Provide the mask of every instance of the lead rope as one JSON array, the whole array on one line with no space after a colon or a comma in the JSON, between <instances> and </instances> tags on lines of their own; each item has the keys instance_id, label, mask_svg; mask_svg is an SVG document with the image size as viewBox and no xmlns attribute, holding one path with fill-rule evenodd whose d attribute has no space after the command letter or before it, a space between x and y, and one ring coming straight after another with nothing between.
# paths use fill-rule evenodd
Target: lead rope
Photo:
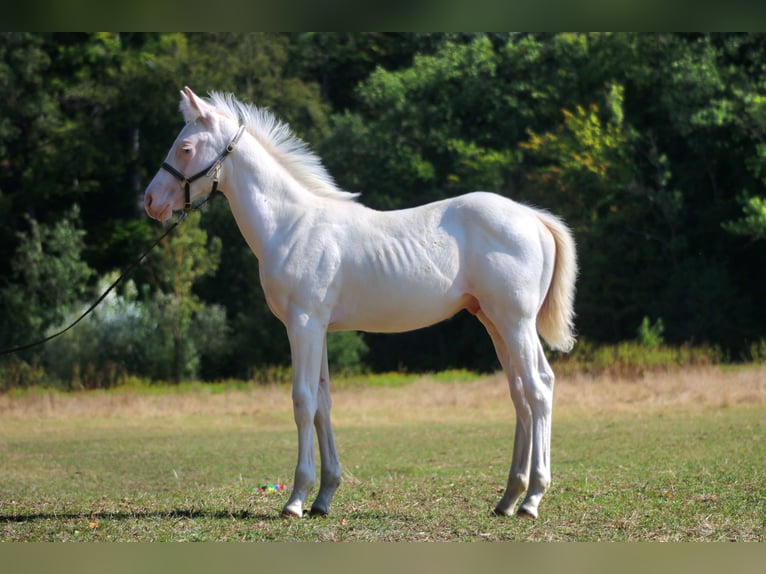
<instances>
[{"instance_id":1,"label":"lead rope","mask_svg":"<svg viewBox=\"0 0 766 574\"><path fill-rule=\"evenodd\" d=\"M133 271L154 248L164 239L185 219L189 212L185 210L174 223L140 255L138 259L134 261L124 268L119 276L99 297L93 304L74 321L65 328L57 332L42 339L23 345L6 349L0 350L0 356L18 352L41 345L64 334L75 326L94 310L115 287ZM208 202L212 194L203 203Z\"/></svg>"}]
</instances>

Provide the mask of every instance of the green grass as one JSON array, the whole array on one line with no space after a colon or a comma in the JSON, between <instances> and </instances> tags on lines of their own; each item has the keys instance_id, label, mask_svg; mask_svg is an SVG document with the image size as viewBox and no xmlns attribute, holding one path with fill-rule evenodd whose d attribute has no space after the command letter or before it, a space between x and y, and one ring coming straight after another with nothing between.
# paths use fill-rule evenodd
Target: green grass
<instances>
[{"instance_id":1,"label":"green grass","mask_svg":"<svg viewBox=\"0 0 766 574\"><path fill-rule=\"evenodd\" d=\"M278 515L288 493L259 493L257 486L263 483L290 483L296 454L296 437L287 413L272 420L246 414L210 415L187 405L178 415L162 416L93 411L89 416L17 416L0 419L0 541L323 541L646 540L766 540L766 425L762 401L750 404L674 409L639 409L629 412L601 412L587 416L563 406L554 420L552 463L554 484L541 505L538 521L489 516L505 483L514 422L509 405L507 417L496 416L489 406L452 418L447 411L441 421L409 409L397 420L374 418L366 425L361 414L341 418L336 434L345 478L327 518L284 520ZM433 386L412 385L387 391L415 401L417 393L432 392ZM358 409L375 411L375 402L365 402L368 391L354 387L346 391L359 401ZM258 389L251 394L235 390L233 397L258 403Z\"/></svg>"},{"instance_id":2,"label":"green grass","mask_svg":"<svg viewBox=\"0 0 766 574\"><path fill-rule=\"evenodd\" d=\"M460 369L454 369L426 375L411 373L392 372L349 375L333 378L333 384L335 388L359 387L381 387L396 388L410 384L425 377L432 381L445 383L466 382L474 380L480 376L471 371Z\"/></svg>"}]
</instances>

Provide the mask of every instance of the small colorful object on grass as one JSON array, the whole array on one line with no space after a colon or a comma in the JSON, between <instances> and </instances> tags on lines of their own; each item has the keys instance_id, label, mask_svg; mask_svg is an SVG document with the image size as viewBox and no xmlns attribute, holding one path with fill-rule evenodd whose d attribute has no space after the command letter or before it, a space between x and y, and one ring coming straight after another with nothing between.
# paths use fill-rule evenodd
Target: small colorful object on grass
<instances>
[{"instance_id":1,"label":"small colorful object on grass","mask_svg":"<svg viewBox=\"0 0 766 574\"><path fill-rule=\"evenodd\" d=\"M257 492L277 492L289 490L289 488L284 484L259 484L257 488Z\"/></svg>"}]
</instances>

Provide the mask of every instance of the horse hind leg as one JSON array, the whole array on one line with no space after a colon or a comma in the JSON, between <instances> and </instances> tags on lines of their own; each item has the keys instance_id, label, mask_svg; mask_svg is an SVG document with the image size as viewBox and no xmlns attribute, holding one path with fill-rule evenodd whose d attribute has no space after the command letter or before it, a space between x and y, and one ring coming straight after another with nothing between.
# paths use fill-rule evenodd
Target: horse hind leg
<instances>
[{"instance_id":1,"label":"horse hind leg","mask_svg":"<svg viewBox=\"0 0 766 574\"><path fill-rule=\"evenodd\" d=\"M529 483L526 496L518 511L519 516L537 517L539 503L551 484L550 455L551 425L554 376L545 356L533 322L523 322L510 330L507 340L512 361L520 373L521 388L531 416L531 453Z\"/></svg>"},{"instance_id":2,"label":"horse hind leg","mask_svg":"<svg viewBox=\"0 0 766 574\"><path fill-rule=\"evenodd\" d=\"M515 505L528 488L529 480L531 453L531 446L532 418L531 411L524 392L522 380L518 375L514 365L511 361L508 349L504 339L496 327L482 309L475 313L487 330L492 340L496 353L508 380L509 388L516 414L516 423L511 464L506 488L501 499L493 510L493 514L500 516L512 516Z\"/></svg>"},{"instance_id":3,"label":"horse hind leg","mask_svg":"<svg viewBox=\"0 0 766 574\"><path fill-rule=\"evenodd\" d=\"M508 377L511 394L516 414L516 425L514 437L513 455L506 488L502 497L495 508L494 515L512 516L515 505L528 489L530 477L532 419L530 407L524 395L522 379L513 373Z\"/></svg>"},{"instance_id":4,"label":"horse hind leg","mask_svg":"<svg viewBox=\"0 0 766 574\"><path fill-rule=\"evenodd\" d=\"M529 488L525 499L519 509L519 515L537 517L537 510L541 499L551 484L550 450L551 440L552 412L552 405L555 376L546 358L538 337L534 336L537 349L537 378L532 377L533 386L527 389L529 399L533 412L533 451Z\"/></svg>"}]
</instances>

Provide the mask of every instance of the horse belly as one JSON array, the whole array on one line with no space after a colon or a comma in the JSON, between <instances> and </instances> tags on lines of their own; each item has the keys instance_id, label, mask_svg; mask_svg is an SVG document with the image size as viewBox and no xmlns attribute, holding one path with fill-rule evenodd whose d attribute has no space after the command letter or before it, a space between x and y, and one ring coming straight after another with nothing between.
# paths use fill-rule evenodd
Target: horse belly
<instances>
[{"instance_id":1,"label":"horse belly","mask_svg":"<svg viewBox=\"0 0 766 574\"><path fill-rule=\"evenodd\" d=\"M454 230L441 226L445 203L441 202L407 211L405 216L396 212L380 214L380 220L365 226L376 233L363 240L349 241L344 244L353 246L340 274L342 283L330 328L338 330L348 329L375 332L404 332L432 325L450 317L468 305L467 286L461 278L459 244Z\"/></svg>"},{"instance_id":2,"label":"horse belly","mask_svg":"<svg viewBox=\"0 0 766 574\"><path fill-rule=\"evenodd\" d=\"M332 317L329 327L330 331L351 330L386 333L402 332L422 328L439 322L452 316L463 308L470 308L472 297L457 290L415 284L416 282L406 281L396 287L385 289L372 285L366 285L360 293L365 296L341 295Z\"/></svg>"}]
</instances>

